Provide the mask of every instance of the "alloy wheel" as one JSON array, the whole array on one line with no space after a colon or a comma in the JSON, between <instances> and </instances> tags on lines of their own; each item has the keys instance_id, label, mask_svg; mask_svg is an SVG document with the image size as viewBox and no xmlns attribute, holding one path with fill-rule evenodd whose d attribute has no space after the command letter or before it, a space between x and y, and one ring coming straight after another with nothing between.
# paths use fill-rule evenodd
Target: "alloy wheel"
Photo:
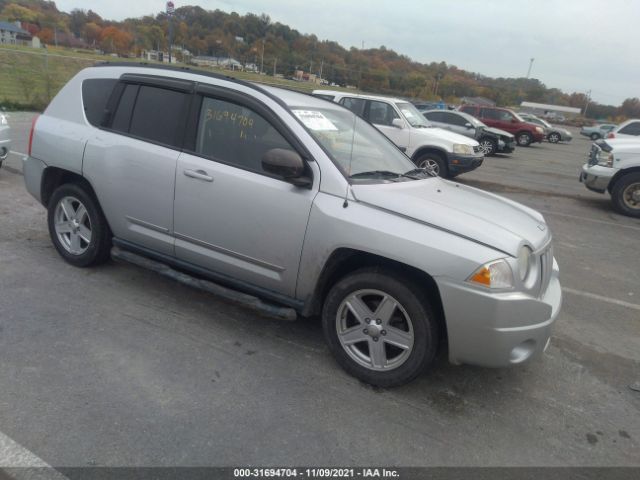
<instances>
[{"instance_id":1,"label":"alloy wheel","mask_svg":"<svg viewBox=\"0 0 640 480\"><path fill-rule=\"evenodd\" d=\"M92 237L92 231L91 222L86 207L77 198L70 196L65 196L58 203L54 215L54 222L56 235L59 242L65 250L73 255L82 255L90 245Z\"/></svg>"},{"instance_id":2,"label":"alloy wheel","mask_svg":"<svg viewBox=\"0 0 640 480\"><path fill-rule=\"evenodd\" d=\"M436 175L440 175L440 167L438 163L438 162L433 159L429 158L427 158L419 163L418 167L420 168L427 169L433 171Z\"/></svg>"},{"instance_id":3,"label":"alloy wheel","mask_svg":"<svg viewBox=\"0 0 640 480\"><path fill-rule=\"evenodd\" d=\"M339 342L349 356L357 363L371 370L378 371L389 371L402 365L410 356L414 346L415 336L412 322L404 307L394 298L383 291L372 289L354 291L344 299L338 308L336 316L335 325Z\"/></svg>"}]
</instances>

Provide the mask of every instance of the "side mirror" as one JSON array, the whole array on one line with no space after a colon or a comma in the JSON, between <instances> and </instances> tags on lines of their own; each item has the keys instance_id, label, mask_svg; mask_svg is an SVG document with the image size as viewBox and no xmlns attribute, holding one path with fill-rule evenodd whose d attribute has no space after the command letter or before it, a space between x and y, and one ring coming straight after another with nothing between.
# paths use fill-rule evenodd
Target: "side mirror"
<instances>
[{"instance_id":1,"label":"side mirror","mask_svg":"<svg viewBox=\"0 0 640 480\"><path fill-rule=\"evenodd\" d=\"M262 158L262 166L265 172L271 173L279 176L297 186L306 187L310 187L313 181L308 177L304 176L305 170L305 165L303 160L298 153L292 150L276 148L267 151Z\"/></svg>"},{"instance_id":2,"label":"side mirror","mask_svg":"<svg viewBox=\"0 0 640 480\"><path fill-rule=\"evenodd\" d=\"M403 129L404 127L404 122L399 118L394 118L392 121L392 126L396 128Z\"/></svg>"},{"instance_id":3,"label":"side mirror","mask_svg":"<svg viewBox=\"0 0 640 480\"><path fill-rule=\"evenodd\" d=\"M466 124L465 122L465 127L468 129L472 129L473 127L471 123L467 122Z\"/></svg>"}]
</instances>

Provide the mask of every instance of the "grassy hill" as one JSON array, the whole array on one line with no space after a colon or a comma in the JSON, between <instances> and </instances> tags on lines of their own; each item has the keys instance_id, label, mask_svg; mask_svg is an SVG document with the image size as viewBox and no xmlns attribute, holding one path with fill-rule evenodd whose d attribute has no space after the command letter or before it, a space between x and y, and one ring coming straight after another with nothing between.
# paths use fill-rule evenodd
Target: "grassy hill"
<instances>
[{"instance_id":1,"label":"grassy hill","mask_svg":"<svg viewBox=\"0 0 640 480\"><path fill-rule=\"evenodd\" d=\"M10 110L43 110L48 103L73 75L82 69L98 62L139 62L140 59L117 58L74 49L50 47L46 49L37 49L13 46L2 46L0 50L0 106ZM306 82L298 82L281 78L253 73L209 68L201 68L248 81L277 85L305 92L309 92L319 86Z\"/></svg>"}]
</instances>

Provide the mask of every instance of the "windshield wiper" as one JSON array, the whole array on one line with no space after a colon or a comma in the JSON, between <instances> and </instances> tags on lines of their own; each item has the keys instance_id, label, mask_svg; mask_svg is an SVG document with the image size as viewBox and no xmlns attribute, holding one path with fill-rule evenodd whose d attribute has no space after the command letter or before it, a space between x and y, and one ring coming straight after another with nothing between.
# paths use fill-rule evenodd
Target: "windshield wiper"
<instances>
[{"instance_id":1,"label":"windshield wiper","mask_svg":"<svg viewBox=\"0 0 640 480\"><path fill-rule=\"evenodd\" d=\"M420 171L420 169L415 169L411 171L404 173L399 173L386 170L377 170L361 172L351 175L350 178L380 177L396 178L396 179L401 177L408 178L415 180L419 180L421 178L416 176L410 175L415 171Z\"/></svg>"},{"instance_id":2,"label":"windshield wiper","mask_svg":"<svg viewBox=\"0 0 640 480\"><path fill-rule=\"evenodd\" d=\"M419 179L418 177L412 176L416 174L421 174L428 175L434 177L439 175L436 174L431 170L424 168L416 168L411 170L404 173L403 176L408 176L411 178Z\"/></svg>"}]
</instances>

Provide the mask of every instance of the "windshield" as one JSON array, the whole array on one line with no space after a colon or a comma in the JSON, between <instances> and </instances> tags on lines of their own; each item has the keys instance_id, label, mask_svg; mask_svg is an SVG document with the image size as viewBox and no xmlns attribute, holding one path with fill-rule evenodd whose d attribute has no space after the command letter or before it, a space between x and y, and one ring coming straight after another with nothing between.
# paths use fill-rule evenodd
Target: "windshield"
<instances>
[{"instance_id":1,"label":"windshield","mask_svg":"<svg viewBox=\"0 0 640 480\"><path fill-rule=\"evenodd\" d=\"M525 121L518 113L514 112L512 112L512 113L517 120L521 122L525 122Z\"/></svg>"},{"instance_id":2,"label":"windshield","mask_svg":"<svg viewBox=\"0 0 640 480\"><path fill-rule=\"evenodd\" d=\"M402 175L409 171L415 169L415 165L377 129L353 113L345 109L305 107L293 107L292 112L302 123L314 138L337 164L345 176L350 177L360 175L357 179L381 179L380 172L386 172L390 174ZM371 175L365 174L372 171Z\"/></svg>"},{"instance_id":3,"label":"windshield","mask_svg":"<svg viewBox=\"0 0 640 480\"><path fill-rule=\"evenodd\" d=\"M427 128L432 126L429 123L425 118L416 108L413 104L406 102L401 103L396 103L396 105L400 110L403 115L412 127L417 128Z\"/></svg>"}]
</instances>

